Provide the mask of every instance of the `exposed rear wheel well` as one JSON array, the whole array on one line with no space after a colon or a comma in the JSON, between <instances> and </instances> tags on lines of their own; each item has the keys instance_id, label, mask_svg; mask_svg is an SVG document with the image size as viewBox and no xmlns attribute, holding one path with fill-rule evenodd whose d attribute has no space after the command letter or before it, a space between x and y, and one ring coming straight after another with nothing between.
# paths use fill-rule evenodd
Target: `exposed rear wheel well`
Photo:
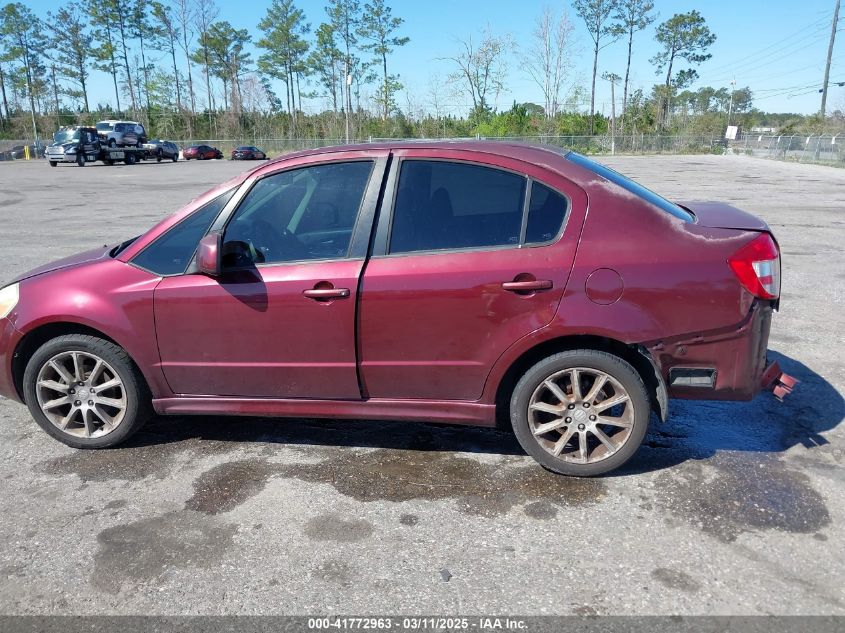
<instances>
[{"instance_id":1,"label":"exposed rear wheel well","mask_svg":"<svg viewBox=\"0 0 845 633\"><path fill-rule=\"evenodd\" d=\"M603 351L619 357L630 363L639 374L647 387L652 408L663 421L668 415L668 399L665 385L656 367L645 349L635 345L630 345L605 337L589 335L575 335L553 339L542 343L527 351L510 366L499 384L496 395L496 411L497 427L503 429L511 429L509 409L511 396L518 381L526 371L541 360L559 352L578 349L589 349Z\"/></svg>"},{"instance_id":2,"label":"exposed rear wheel well","mask_svg":"<svg viewBox=\"0 0 845 633\"><path fill-rule=\"evenodd\" d=\"M12 370L14 385L19 397L23 400L23 378L26 367L31 357L43 344L52 339L62 335L75 334L91 335L119 346L117 342L96 329L80 324L68 322L58 322L44 325L37 328L25 335L16 348L12 361Z\"/></svg>"}]
</instances>

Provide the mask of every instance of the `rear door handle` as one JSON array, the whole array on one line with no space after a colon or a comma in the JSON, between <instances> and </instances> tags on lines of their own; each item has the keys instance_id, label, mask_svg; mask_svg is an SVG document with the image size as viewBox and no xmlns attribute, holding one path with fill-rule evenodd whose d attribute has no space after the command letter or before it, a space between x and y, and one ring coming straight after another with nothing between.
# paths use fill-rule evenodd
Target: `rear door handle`
<instances>
[{"instance_id":1,"label":"rear door handle","mask_svg":"<svg viewBox=\"0 0 845 633\"><path fill-rule=\"evenodd\" d=\"M552 280L527 280L525 281L514 281L502 283L502 288L507 291L516 292L527 292L550 289L554 286Z\"/></svg>"},{"instance_id":2,"label":"rear door handle","mask_svg":"<svg viewBox=\"0 0 845 633\"><path fill-rule=\"evenodd\" d=\"M348 298L350 295L350 290L346 288L317 288L305 290L302 293L304 297L317 300L326 300L344 298Z\"/></svg>"}]
</instances>

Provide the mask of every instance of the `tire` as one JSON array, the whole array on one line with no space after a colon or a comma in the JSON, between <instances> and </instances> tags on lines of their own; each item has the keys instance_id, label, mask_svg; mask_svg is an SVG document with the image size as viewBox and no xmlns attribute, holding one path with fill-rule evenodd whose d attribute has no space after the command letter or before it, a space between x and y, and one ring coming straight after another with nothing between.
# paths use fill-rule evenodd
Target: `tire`
<instances>
[{"instance_id":1,"label":"tire","mask_svg":"<svg viewBox=\"0 0 845 633\"><path fill-rule=\"evenodd\" d=\"M31 414L42 429L59 441L71 447L87 449L106 448L120 444L140 429L153 413L149 391L143 378L125 350L113 343L90 335L73 334L56 337L43 345L33 354L27 365L23 378L24 397ZM61 398L64 392L68 399L75 397L102 398L111 402L121 402L123 410L91 399L93 406L77 401L55 406L49 410L56 421L51 420L39 404L49 398L45 404ZM89 388L119 381L119 386L107 387L102 391L106 396L87 392ZM74 392L54 390L50 387L39 386L39 380L44 384L52 383L58 386L69 384ZM70 359L75 355L79 360L80 371L71 377L74 364ZM53 369L51 362L65 368L66 378ZM67 378L81 378L85 381L82 387ZM66 425L69 430L62 430L59 426L64 419L71 419ZM105 418L116 421L112 429L108 429ZM101 362L99 371L94 376L97 359Z\"/></svg>"},{"instance_id":2,"label":"tire","mask_svg":"<svg viewBox=\"0 0 845 633\"><path fill-rule=\"evenodd\" d=\"M110 148L114 148L118 145L117 144L114 138L110 138L108 141L108 147Z\"/></svg>"},{"instance_id":3,"label":"tire","mask_svg":"<svg viewBox=\"0 0 845 633\"><path fill-rule=\"evenodd\" d=\"M52 167L56 167L57 165L57 161L49 161L49 165Z\"/></svg>"},{"instance_id":4,"label":"tire","mask_svg":"<svg viewBox=\"0 0 845 633\"><path fill-rule=\"evenodd\" d=\"M177 162L178 160L178 154L173 154L171 158L172 162Z\"/></svg>"},{"instance_id":5,"label":"tire","mask_svg":"<svg viewBox=\"0 0 845 633\"><path fill-rule=\"evenodd\" d=\"M523 449L544 467L561 474L580 477L596 476L618 468L630 459L642 443L648 427L651 409L648 393L641 377L631 365L617 356L596 350L572 350L553 355L536 364L525 373L514 388L510 404L510 417L516 437ZM578 376L579 397L573 397L572 375ZM601 405L618 398L619 404L601 410ZM563 399L547 386L550 382L556 385ZM548 432L535 434L541 427L549 428ZM587 447L582 451L582 441Z\"/></svg>"},{"instance_id":6,"label":"tire","mask_svg":"<svg viewBox=\"0 0 845 633\"><path fill-rule=\"evenodd\" d=\"M162 152L161 150L158 150L156 154L156 158L157 162L161 162L163 157Z\"/></svg>"},{"instance_id":7,"label":"tire","mask_svg":"<svg viewBox=\"0 0 845 633\"><path fill-rule=\"evenodd\" d=\"M106 158L107 159L103 159L104 164L108 166L110 166L114 165L114 161L110 159Z\"/></svg>"},{"instance_id":8,"label":"tire","mask_svg":"<svg viewBox=\"0 0 845 633\"><path fill-rule=\"evenodd\" d=\"M84 154L80 153L77 153L76 162L79 167L85 167L86 162Z\"/></svg>"},{"instance_id":9,"label":"tire","mask_svg":"<svg viewBox=\"0 0 845 633\"><path fill-rule=\"evenodd\" d=\"M128 153L125 156L124 163L127 165L132 165L136 163L136 157L134 154Z\"/></svg>"}]
</instances>

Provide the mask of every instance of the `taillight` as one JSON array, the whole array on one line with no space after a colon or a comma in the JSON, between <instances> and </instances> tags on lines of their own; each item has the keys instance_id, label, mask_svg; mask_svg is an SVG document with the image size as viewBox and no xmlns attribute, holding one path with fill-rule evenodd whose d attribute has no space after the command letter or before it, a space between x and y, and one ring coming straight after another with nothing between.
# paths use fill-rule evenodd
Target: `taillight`
<instances>
[{"instance_id":1,"label":"taillight","mask_svg":"<svg viewBox=\"0 0 845 633\"><path fill-rule=\"evenodd\" d=\"M756 297L764 299L777 299L780 291L780 257L778 248L771 236L767 233L763 233L752 241L741 248L738 252L728 259L729 264L742 285Z\"/></svg>"}]
</instances>

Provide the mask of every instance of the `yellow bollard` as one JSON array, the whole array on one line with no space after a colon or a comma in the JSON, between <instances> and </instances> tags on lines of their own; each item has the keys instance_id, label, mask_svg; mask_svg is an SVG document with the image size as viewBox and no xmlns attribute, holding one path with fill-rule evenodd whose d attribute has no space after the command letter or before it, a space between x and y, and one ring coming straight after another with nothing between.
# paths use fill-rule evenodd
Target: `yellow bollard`
<instances>
[{"instance_id":1,"label":"yellow bollard","mask_svg":"<svg viewBox=\"0 0 845 633\"><path fill-rule=\"evenodd\" d=\"M28 145L25 145L24 148L24 157L26 160L30 160L30 149Z\"/></svg>"}]
</instances>

